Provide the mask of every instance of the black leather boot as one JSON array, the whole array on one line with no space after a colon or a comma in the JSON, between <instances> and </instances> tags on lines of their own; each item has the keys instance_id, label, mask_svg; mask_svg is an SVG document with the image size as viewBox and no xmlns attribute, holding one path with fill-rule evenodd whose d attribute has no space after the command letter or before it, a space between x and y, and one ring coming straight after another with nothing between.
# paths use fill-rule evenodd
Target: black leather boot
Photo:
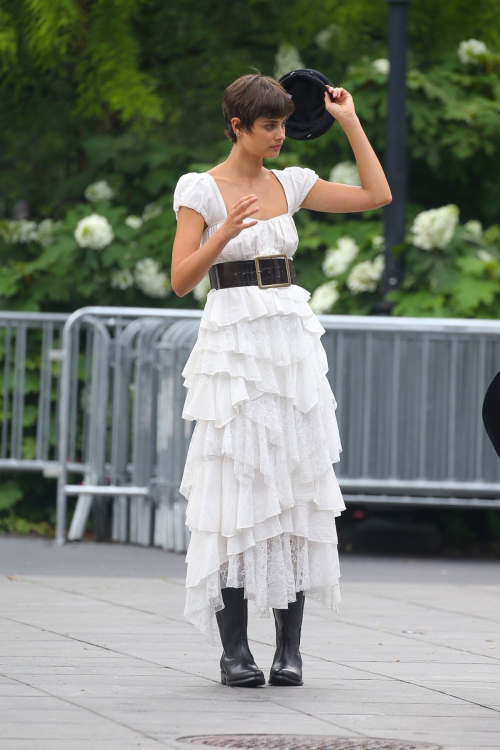
<instances>
[{"instance_id":1,"label":"black leather boot","mask_svg":"<svg viewBox=\"0 0 500 750\"><path fill-rule=\"evenodd\" d=\"M250 651L247 636L248 612L248 601L244 597L244 588L224 587L221 592L225 607L215 613L224 650L220 661L221 675L221 682L230 686L252 687L266 684L263 671L258 668Z\"/></svg>"},{"instance_id":2,"label":"black leather boot","mask_svg":"<svg viewBox=\"0 0 500 750\"><path fill-rule=\"evenodd\" d=\"M302 660L300 652L300 640L305 598L304 591L296 593L297 601L288 604L288 609L273 609L276 628L276 650L273 663L270 671L269 684L273 685L288 686L302 685Z\"/></svg>"}]
</instances>

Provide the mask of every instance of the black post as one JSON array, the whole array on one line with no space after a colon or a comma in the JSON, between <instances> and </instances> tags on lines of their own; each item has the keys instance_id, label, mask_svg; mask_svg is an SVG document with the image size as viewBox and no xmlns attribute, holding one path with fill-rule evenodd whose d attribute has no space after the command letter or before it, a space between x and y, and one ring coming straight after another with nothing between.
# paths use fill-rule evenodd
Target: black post
<instances>
[{"instance_id":1,"label":"black post","mask_svg":"<svg viewBox=\"0 0 500 750\"><path fill-rule=\"evenodd\" d=\"M404 241L405 231L407 176L406 141L406 63L408 7L410 0L387 0L390 6L389 23L389 59L390 65L387 100L385 169L392 195L392 202L386 206L384 212L385 268L382 280L382 288L384 293L399 286L403 273L403 262L392 254L391 247ZM389 315L393 304L381 300L374 309L374 314Z\"/></svg>"}]
</instances>

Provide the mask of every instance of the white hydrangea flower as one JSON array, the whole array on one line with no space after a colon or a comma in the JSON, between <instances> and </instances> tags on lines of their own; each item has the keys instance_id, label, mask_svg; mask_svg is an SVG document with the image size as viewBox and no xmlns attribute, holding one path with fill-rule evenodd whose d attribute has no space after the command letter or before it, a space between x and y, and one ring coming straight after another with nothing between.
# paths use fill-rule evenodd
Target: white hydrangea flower
<instances>
[{"instance_id":1,"label":"white hydrangea flower","mask_svg":"<svg viewBox=\"0 0 500 750\"><path fill-rule=\"evenodd\" d=\"M23 244L38 240L37 224L35 221L27 220L7 220L1 223L1 234L4 240L9 243L15 244L19 243Z\"/></svg>"},{"instance_id":2,"label":"white hydrangea flower","mask_svg":"<svg viewBox=\"0 0 500 750\"><path fill-rule=\"evenodd\" d=\"M144 209L142 218L143 222L149 221L162 213L163 209L161 206L158 206L154 203L152 203L147 205Z\"/></svg>"},{"instance_id":3,"label":"white hydrangea flower","mask_svg":"<svg viewBox=\"0 0 500 750\"><path fill-rule=\"evenodd\" d=\"M427 250L431 250L435 248L445 248L452 238L459 219L459 210L457 206L453 204L449 204L439 208L427 210L422 212L416 216L410 230L412 237L412 241L415 246Z\"/></svg>"},{"instance_id":4,"label":"white hydrangea flower","mask_svg":"<svg viewBox=\"0 0 500 750\"><path fill-rule=\"evenodd\" d=\"M471 219L464 224L464 228L470 232L478 236L481 236L483 231L482 225L480 221Z\"/></svg>"},{"instance_id":5,"label":"white hydrangea flower","mask_svg":"<svg viewBox=\"0 0 500 750\"><path fill-rule=\"evenodd\" d=\"M15 221L14 232L14 242L25 243L38 240L38 229L36 221L24 220Z\"/></svg>"},{"instance_id":6,"label":"white hydrangea flower","mask_svg":"<svg viewBox=\"0 0 500 750\"><path fill-rule=\"evenodd\" d=\"M487 263L491 263L492 262L497 263L496 259L492 254L487 251L483 250L479 250L477 254L480 259L484 261L483 262Z\"/></svg>"},{"instance_id":7,"label":"white hydrangea flower","mask_svg":"<svg viewBox=\"0 0 500 750\"><path fill-rule=\"evenodd\" d=\"M52 219L48 218L41 221L38 225L35 221L21 220L6 220L0 223L0 235L6 242L14 244L21 243L36 242L44 246L51 243L54 229L62 224L59 222L54 222Z\"/></svg>"},{"instance_id":8,"label":"white hydrangea flower","mask_svg":"<svg viewBox=\"0 0 500 750\"><path fill-rule=\"evenodd\" d=\"M106 217L94 213L79 221L74 234L76 240L80 247L87 247L93 249L102 249L111 243L115 237L111 226Z\"/></svg>"},{"instance_id":9,"label":"white hydrangea flower","mask_svg":"<svg viewBox=\"0 0 500 750\"><path fill-rule=\"evenodd\" d=\"M460 60L463 64L476 63L479 55L486 53L488 49L484 42L472 38L471 39L460 42L457 53Z\"/></svg>"},{"instance_id":10,"label":"white hydrangea flower","mask_svg":"<svg viewBox=\"0 0 500 750\"><path fill-rule=\"evenodd\" d=\"M330 311L337 301L340 295L337 289L337 282L333 280L316 287L309 301L310 306L314 312L318 314L327 313Z\"/></svg>"},{"instance_id":11,"label":"white hydrangea flower","mask_svg":"<svg viewBox=\"0 0 500 750\"><path fill-rule=\"evenodd\" d=\"M349 161L340 162L333 167L330 173L328 180L331 182L354 185L361 185L361 183L357 166L355 162L348 160Z\"/></svg>"},{"instance_id":12,"label":"white hydrangea flower","mask_svg":"<svg viewBox=\"0 0 500 750\"><path fill-rule=\"evenodd\" d=\"M327 50L329 48L329 44L333 36L339 29L338 25L331 23L319 32L315 37L315 41L319 48L323 50Z\"/></svg>"},{"instance_id":13,"label":"white hydrangea flower","mask_svg":"<svg viewBox=\"0 0 500 750\"><path fill-rule=\"evenodd\" d=\"M278 79L285 74L294 70L306 68L296 47L288 43L284 43L280 45L275 57L275 66L274 77Z\"/></svg>"},{"instance_id":14,"label":"white hydrangea flower","mask_svg":"<svg viewBox=\"0 0 500 750\"><path fill-rule=\"evenodd\" d=\"M338 239L337 243L337 247L326 250L324 260L322 264L323 273L329 278L337 276L343 273L358 254L359 248L355 240L350 237L346 236Z\"/></svg>"},{"instance_id":15,"label":"white hydrangea flower","mask_svg":"<svg viewBox=\"0 0 500 750\"><path fill-rule=\"evenodd\" d=\"M86 189L84 194L87 201L92 202L103 200L109 200L114 197L115 193L105 179L91 184Z\"/></svg>"},{"instance_id":16,"label":"white hydrangea flower","mask_svg":"<svg viewBox=\"0 0 500 750\"><path fill-rule=\"evenodd\" d=\"M130 227L134 229L139 229L142 225L144 220L140 217L135 215L129 215L125 220L125 224Z\"/></svg>"},{"instance_id":17,"label":"white hydrangea flower","mask_svg":"<svg viewBox=\"0 0 500 750\"><path fill-rule=\"evenodd\" d=\"M390 70L390 61L385 58L380 58L372 61L372 66L379 72L383 74L388 74Z\"/></svg>"},{"instance_id":18,"label":"white hydrangea flower","mask_svg":"<svg viewBox=\"0 0 500 750\"><path fill-rule=\"evenodd\" d=\"M44 246L48 245L52 242L53 238L53 231L63 223L59 221L55 222L49 218L43 220L38 224L37 233L37 240L40 244Z\"/></svg>"},{"instance_id":19,"label":"white hydrangea flower","mask_svg":"<svg viewBox=\"0 0 500 750\"><path fill-rule=\"evenodd\" d=\"M371 292L376 290L379 281L383 273L385 265L385 259L383 253L371 261L366 261L359 263L353 267L346 282L348 287L353 294L356 294L367 291Z\"/></svg>"},{"instance_id":20,"label":"white hydrangea flower","mask_svg":"<svg viewBox=\"0 0 500 750\"><path fill-rule=\"evenodd\" d=\"M383 248L385 244L385 240L384 236L380 235L377 235L372 238L372 246L378 248Z\"/></svg>"},{"instance_id":21,"label":"white hydrangea flower","mask_svg":"<svg viewBox=\"0 0 500 750\"><path fill-rule=\"evenodd\" d=\"M201 302L206 300L208 293L211 288L210 279L207 273L193 289L193 294L196 300Z\"/></svg>"},{"instance_id":22,"label":"white hydrangea flower","mask_svg":"<svg viewBox=\"0 0 500 750\"><path fill-rule=\"evenodd\" d=\"M146 258L137 262L135 266L134 273L135 282L137 286L142 292L148 296L158 298L164 298L168 296L171 290L170 280L167 274L161 270L160 264L152 258Z\"/></svg>"},{"instance_id":23,"label":"white hydrangea flower","mask_svg":"<svg viewBox=\"0 0 500 750\"><path fill-rule=\"evenodd\" d=\"M134 278L131 272L127 269L117 269L112 272L111 277L111 287L120 289L121 290L125 290L133 286L134 282Z\"/></svg>"}]
</instances>

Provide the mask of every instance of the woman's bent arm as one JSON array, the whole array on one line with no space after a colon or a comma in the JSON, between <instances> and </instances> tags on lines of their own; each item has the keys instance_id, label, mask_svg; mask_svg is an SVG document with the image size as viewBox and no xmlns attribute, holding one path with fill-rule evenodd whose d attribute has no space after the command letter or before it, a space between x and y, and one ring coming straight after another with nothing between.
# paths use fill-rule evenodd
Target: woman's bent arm
<instances>
[{"instance_id":1,"label":"woman's bent arm","mask_svg":"<svg viewBox=\"0 0 500 750\"><path fill-rule=\"evenodd\" d=\"M223 224L203 245L199 245L204 225L204 220L202 216L191 208L181 207L178 214L178 226L172 253L171 282L172 288L177 296L182 297L189 293L204 277L229 240L225 234Z\"/></svg>"},{"instance_id":2,"label":"woman's bent arm","mask_svg":"<svg viewBox=\"0 0 500 750\"><path fill-rule=\"evenodd\" d=\"M195 210L182 205L178 212L177 229L172 252L171 277L171 285L174 292L181 297L189 293L202 280L226 245L229 241L238 235L241 231L257 224L257 220L251 220L251 216L258 211L259 207L252 207L257 198L254 193L239 199L231 208L225 221L207 241L200 246L201 239L205 222L203 216Z\"/></svg>"}]
</instances>

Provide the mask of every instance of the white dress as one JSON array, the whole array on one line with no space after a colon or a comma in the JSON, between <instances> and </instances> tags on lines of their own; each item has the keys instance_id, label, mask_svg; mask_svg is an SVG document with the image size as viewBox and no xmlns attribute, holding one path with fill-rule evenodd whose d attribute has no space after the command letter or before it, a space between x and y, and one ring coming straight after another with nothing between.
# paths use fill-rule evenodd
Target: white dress
<instances>
[{"instance_id":1,"label":"white dress","mask_svg":"<svg viewBox=\"0 0 500 750\"><path fill-rule=\"evenodd\" d=\"M270 608L286 608L299 591L334 610L340 600L338 551L335 518L346 508L332 464L339 461L342 450L335 411L337 404L326 375L328 368L326 352L320 339L325 330L307 302L312 294L300 285L261 289L257 285L209 290L197 338L182 373L187 391L182 417L195 422L179 492L188 500L186 522L191 532L187 556L186 594L184 616L214 643L214 612L224 607L220 586L245 587L245 597L254 601L258 616L270 617ZM279 180L287 197L288 212L245 229L225 246L215 262L250 259L258 255L286 253L291 259L299 241L293 216L319 176L309 168L291 167L271 170ZM180 177L174 193L174 211L185 205L200 213L208 225L200 240L203 245L228 216L216 180L207 173L189 172Z\"/></svg>"}]
</instances>

